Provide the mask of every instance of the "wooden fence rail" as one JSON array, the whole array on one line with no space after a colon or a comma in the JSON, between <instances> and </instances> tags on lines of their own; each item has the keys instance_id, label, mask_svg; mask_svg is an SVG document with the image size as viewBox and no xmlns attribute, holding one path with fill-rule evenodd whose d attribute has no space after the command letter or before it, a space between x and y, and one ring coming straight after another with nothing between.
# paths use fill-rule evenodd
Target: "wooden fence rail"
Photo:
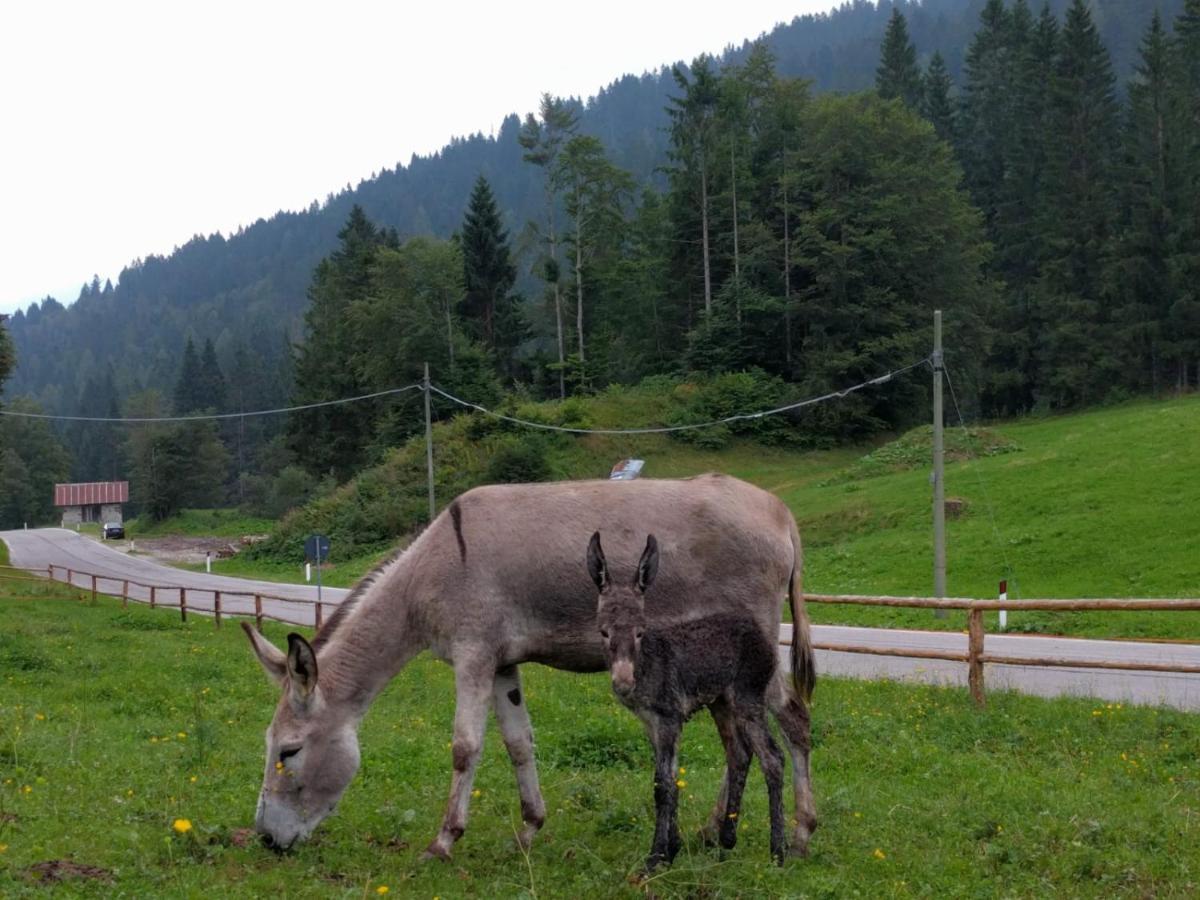
<instances>
[{"instance_id":1,"label":"wooden fence rail","mask_svg":"<svg viewBox=\"0 0 1200 900\"><path fill-rule=\"evenodd\" d=\"M1002 610L1074 611L1097 610L1124 611L1200 611L1200 599L1035 599L1018 601L809 593L804 595L806 603L937 609L960 609L968 612L967 652L895 648L816 642L814 648L827 651L967 663L969 692L977 705L985 705L984 664L1038 667L1059 667L1192 674L1200 674L1200 666L1170 663L1129 662L1009 656L985 653L984 612ZM76 590L89 591L94 600L105 581L122 586L118 595L124 604L131 598L128 590L133 586L149 590L149 607L177 608L185 622L188 610L187 588L177 585L151 584L50 565L45 574L56 582L56 570L66 574L65 582ZM223 615L231 614L227 599L237 597L252 599L256 628L261 632L264 620L287 621L264 610L263 600L313 606L315 625L319 631L324 619L324 602L248 591L212 590L214 627L220 628ZM0 566L0 579L27 580L41 576L13 566ZM164 605L158 595L159 590L178 591L180 600L177 606ZM75 584L76 577L84 578L85 584Z\"/></svg>"},{"instance_id":2,"label":"wooden fence rail","mask_svg":"<svg viewBox=\"0 0 1200 900\"><path fill-rule=\"evenodd\" d=\"M1170 663L1128 662L1007 656L985 653L983 612L1001 610L1074 611L1097 610L1124 611L1200 611L1200 599L1144 599L1124 598L1102 599L1041 599L1010 601L945 598L814 594L804 594L804 600L809 603L938 609L960 609L968 612L968 645L966 654L949 651L886 648L841 644L813 643L817 650L964 662L968 665L968 685L972 698L979 707L985 705L984 664L1042 667L1058 667L1193 674L1200 674L1200 666Z\"/></svg>"}]
</instances>

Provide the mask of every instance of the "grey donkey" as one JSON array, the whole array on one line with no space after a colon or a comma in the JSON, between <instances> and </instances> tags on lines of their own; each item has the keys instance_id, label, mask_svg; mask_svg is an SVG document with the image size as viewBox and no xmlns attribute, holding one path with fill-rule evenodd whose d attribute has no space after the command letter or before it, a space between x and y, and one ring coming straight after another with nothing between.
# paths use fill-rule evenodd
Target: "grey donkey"
<instances>
[{"instance_id":1,"label":"grey donkey","mask_svg":"<svg viewBox=\"0 0 1200 900\"><path fill-rule=\"evenodd\" d=\"M634 560L647 533L656 533L673 564L657 579L647 614L650 625L664 625L727 612L752 619L766 640L778 641L783 602L788 599L795 629L789 668L778 672L768 701L791 753L795 808L791 853L803 853L816 823L809 771L810 732L809 701L815 678L810 631L803 601L801 542L793 515L778 498L748 483L720 474L681 480L592 481L479 487L461 495L409 546L362 580L310 642L296 635L284 653L251 628L246 630L261 665L282 690L266 735L266 758L255 823L266 844L281 851L305 839L333 811L359 766L358 727L378 694L422 650L454 667L455 710L449 795L442 824L426 853L445 859L466 828L472 785L491 709L515 771L523 825L517 837L526 846L543 823L546 812L537 774L530 717L519 674L520 665L531 661L568 671L595 672L605 669L604 649L596 628L596 591L579 559L592 531L603 531L610 554ZM727 803L724 784L704 833L716 840Z\"/></svg>"},{"instance_id":2,"label":"grey donkey","mask_svg":"<svg viewBox=\"0 0 1200 900\"><path fill-rule=\"evenodd\" d=\"M707 708L716 722L725 749L727 765L726 802L717 837L722 848L732 849L736 842L737 817L752 755L759 759L768 790L771 856L781 865L786 848L783 806L783 754L771 736L767 720L768 694L777 670L777 646L768 639L750 616L722 612L683 622L648 628L645 594L653 585L659 567L659 550L655 535L649 535L635 573L626 581L611 578L598 531L592 535L587 552L587 568L599 591L597 622L616 697L642 720L655 753L654 794L657 820L646 869L673 861L681 845L677 822L678 788L676 777L679 738L684 724L698 709Z\"/></svg>"}]
</instances>

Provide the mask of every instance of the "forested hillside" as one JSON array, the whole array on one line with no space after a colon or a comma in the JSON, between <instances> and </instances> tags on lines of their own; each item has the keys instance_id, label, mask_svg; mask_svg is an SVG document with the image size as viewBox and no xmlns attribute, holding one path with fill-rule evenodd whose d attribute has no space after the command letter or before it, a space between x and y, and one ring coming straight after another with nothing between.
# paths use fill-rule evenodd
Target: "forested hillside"
<instances>
[{"instance_id":1,"label":"forested hillside","mask_svg":"<svg viewBox=\"0 0 1200 900\"><path fill-rule=\"evenodd\" d=\"M343 407L322 404L417 382L427 361L439 386L479 403L515 405L641 382L682 402L659 412L675 423L711 419L835 390L917 362L929 351L931 312L942 308L951 334L949 361L964 407L991 416L1073 408L1150 392L1191 389L1200 376L1200 0L1187 0L1173 21L1150 12L1130 60L1114 62L1103 35L1120 51L1142 6L1072 0L1061 15L1021 0L980 3L970 36L946 54L921 43L923 33L957 34L948 10L932 0L909 11L859 4L779 30L769 39L616 85L587 104L546 95L537 111L507 120L499 136L456 142L436 157L387 172L301 214L282 214L230 238L198 238L168 259L151 258L124 272L117 287L94 280L70 309L50 300L13 318L18 363L11 390L33 394L46 409L143 416L252 410L303 402L314 407L291 417L140 427L131 434L103 424L73 423L62 432L78 480L133 473L135 502L162 518L181 506L236 501L271 516L321 493L380 460L421 425L419 394L395 395ZM821 445L900 428L927 414L924 383L909 376L769 430L770 439ZM868 91L823 94L792 74L816 34L842 41L835 27L885 14L881 38L860 40L873 59ZM31 451L11 446L26 466Z\"/></svg>"},{"instance_id":2,"label":"forested hillside","mask_svg":"<svg viewBox=\"0 0 1200 900\"><path fill-rule=\"evenodd\" d=\"M481 173L490 181L508 229L516 237L539 213L543 196L537 171L524 163L517 139L522 120L513 114L493 137L479 134L452 140L440 153L391 167L300 212L278 212L230 235L199 236L167 257L151 256L130 263L111 290L99 282L86 286L77 300L64 310L64 298L33 305L10 322L20 359L8 395L29 395L47 412L81 412L89 382L105 380L111 365L114 386L121 398L153 386L168 391L175 381L186 337L213 339L221 362L231 365L239 337L265 353L271 366L285 334L298 341L309 281L317 262L335 248L338 232L357 203L374 222L407 236L428 234L446 237L459 227L474 181ZM892 3L854 0L828 14L800 17L765 36L780 76L811 79L816 90L850 91L871 87ZM615 163L641 184L654 180L656 168L665 162L668 143L666 106L677 89L668 67L655 73L622 76L578 107L580 132L599 137ZM957 85L971 37L978 26L985 0L900 0L922 66L939 51ZM1090 5L1121 84L1136 65L1138 44L1156 5L1168 21L1178 13L1183 0L1095 0ZM751 48L746 44L730 46L717 65L743 63ZM1052 0L1049 8L1061 15L1069 0ZM531 260L524 258L519 275L527 278Z\"/></svg>"}]
</instances>

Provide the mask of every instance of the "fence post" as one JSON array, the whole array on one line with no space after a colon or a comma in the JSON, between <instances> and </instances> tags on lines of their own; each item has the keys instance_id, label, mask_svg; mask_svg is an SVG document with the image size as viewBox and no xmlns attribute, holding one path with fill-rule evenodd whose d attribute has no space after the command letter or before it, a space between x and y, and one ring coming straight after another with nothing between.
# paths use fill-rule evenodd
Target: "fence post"
<instances>
[{"instance_id":1,"label":"fence post","mask_svg":"<svg viewBox=\"0 0 1200 900\"><path fill-rule=\"evenodd\" d=\"M983 614L982 610L972 608L969 613L968 679L971 696L977 706L982 708L985 704L983 663L981 659L984 648L984 637Z\"/></svg>"},{"instance_id":2,"label":"fence post","mask_svg":"<svg viewBox=\"0 0 1200 900\"><path fill-rule=\"evenodd\" d=\"M214 618L215 626L218 630L221 626L221 591L214 591Z\"/></svg>"},{"instance_id":3,"label":"fence post","mask_svg":"<svg viewBox=\"0 0 1200 900\"><path fill-rule=\"evenodd\" d=\"M92 601L94 604L97 600L97 575L93 574L91 576L91 589Z\"/></svg>"},{"instance_id":4,"label":"fence post","mask_svg":"<svg viewBox=\"0 0 1200 900\"><path fill-rule=\"evenodd\" d=\"M69 569L66 569L67 575L66 583L73 588L73 570Z\"/></svg>"},{"instance_id":5,"label":"fence post","mask_svg":"<svg viewBox=\"0 0 1200 900\"><path fill-rule=\"evenodd\" d=\"M156 586L150 586L149 607L153 610L156 606Z\"/></svg>"},{"instance_id":6,"label":"fence post","mask_svg":"<svg viewBox=\"0 0 1200 900\"><path fill-rule=\"evenodd\" d=\"M180 587L180 603L181 621L186 622L187 618L186 592L186 588Z\"/></svg>"},{"instance_id":7,"label":"fence post","mask_svg":"<svg viewBox=\"0 0 1200 900\"><path fill-rule=\"evenodd\" d=\"M315 620L315 628L318 632L321 628L323 623L323 605L320 601L316 603Z\"/></svg>"},{"instance_id":8,"label":"fence post","mask_svg":"<svg viewBox=\"0 0 1200 900\"><path fill-rule=\"evenodd\" d=\"M255 611L256 627L260 634L262 633L263 625L262 597L258 594L254 594L255 606Z\"/></svg>"},{"instance_id":9,"label":"fence post","mask_svg":"<svg viewBox=\"0 0 1200 900\"><path fill-rule=\"evenodd\" d=\"M54 567L51 563L47 568L49 580L54 581Z\"/></svg>"},{"instance_id":10,"label":"fence post","mask_svg":"<svg viewBox=\"0 0 1200 900\"><path fill-rule=\"evenodd\" d=\"M128 587L129 583L127 579L122 582L122 607L123 609L127 608L128 602Z\"/></svg>"}]
</instances>

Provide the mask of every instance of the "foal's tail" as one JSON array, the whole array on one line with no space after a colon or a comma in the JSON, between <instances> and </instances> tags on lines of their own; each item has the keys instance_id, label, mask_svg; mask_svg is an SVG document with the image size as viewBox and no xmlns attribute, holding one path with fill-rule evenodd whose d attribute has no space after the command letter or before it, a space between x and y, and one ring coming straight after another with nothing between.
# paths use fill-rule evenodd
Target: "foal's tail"
<instances>
[{"instance_id":1,"label":"foal's tail","mask_svg":"<svg viewBox=\"0 0 1200 900\"><path fill-rule=\"evenodd\" d=\"M810 625L803 598L802 579L803 554L799 532L794 518L789 516L791 541L793 549L793 563L789 587L789 602L793 624L791 647L791 663L793 684L799 701L807 708L810 703L816 679L816 671Z\"/></svg>"}]
</instances>

